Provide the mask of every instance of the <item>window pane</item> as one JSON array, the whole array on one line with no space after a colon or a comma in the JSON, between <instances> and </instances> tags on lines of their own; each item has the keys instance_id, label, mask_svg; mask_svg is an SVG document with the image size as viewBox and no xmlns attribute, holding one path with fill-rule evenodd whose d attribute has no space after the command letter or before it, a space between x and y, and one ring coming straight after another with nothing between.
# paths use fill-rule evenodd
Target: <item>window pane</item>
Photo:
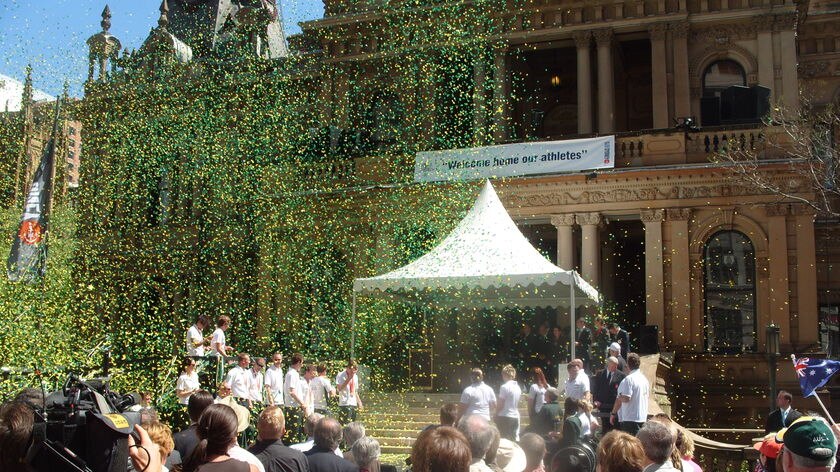
<instances>
[{"instance_id":1,"label":"window pane","mask_svg":"<svg viewBox=\"0 0 840 472\"><path fill-rule=\"evenodd\" d=\"M740 232L725 231L714 234L707 243L705 251L705 291L707 346L709 350L725 353L738 353L755 349L755 258L753 246L747 237Z\"/></svg>"}]
</instances>

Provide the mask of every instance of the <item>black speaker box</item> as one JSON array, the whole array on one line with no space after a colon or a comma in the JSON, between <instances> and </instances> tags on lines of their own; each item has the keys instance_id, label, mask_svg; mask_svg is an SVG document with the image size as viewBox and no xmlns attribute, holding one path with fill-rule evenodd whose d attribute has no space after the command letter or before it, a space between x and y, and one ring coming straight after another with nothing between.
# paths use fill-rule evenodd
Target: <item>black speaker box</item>
<instances>
[{"instance_id":1,"label":"black speaker box","mask_svg":"<svg viewBox=\"0 0 840 472\"><path fill-rule=\"evenodd\" d=\"M640 354L653 354L661 352L658 342L658 325L645 325L640 327L639 333L638 352Z\"/></svg>"}]
</instances>

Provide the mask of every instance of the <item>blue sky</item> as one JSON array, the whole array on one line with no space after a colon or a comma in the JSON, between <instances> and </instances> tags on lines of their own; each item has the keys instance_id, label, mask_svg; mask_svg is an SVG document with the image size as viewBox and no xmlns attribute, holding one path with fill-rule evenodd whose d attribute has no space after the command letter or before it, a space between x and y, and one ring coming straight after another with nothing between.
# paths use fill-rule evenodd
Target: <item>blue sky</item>
<instances>
[{"instance_id":1,"label":"blue sky","mask_svg":"<svg viewBox=\"0 0 840 472\"><path fill-rule=\"evenodd\" d=\"M69 81L72 95L79 96L87 73L87 54L86 39L100 30L101 13L106 3L110 6L113 15L111 33L119 38L123 46L130 49L139 48L151 28L156 25L160 0L0 0L0 73L23 80L25 65L32 63L35 87L52 95L60 95L65 79ZM287 35L299 32L298 22L321 17L324 13L322 0L281 0Z\"/></svg>"}]
</instances>

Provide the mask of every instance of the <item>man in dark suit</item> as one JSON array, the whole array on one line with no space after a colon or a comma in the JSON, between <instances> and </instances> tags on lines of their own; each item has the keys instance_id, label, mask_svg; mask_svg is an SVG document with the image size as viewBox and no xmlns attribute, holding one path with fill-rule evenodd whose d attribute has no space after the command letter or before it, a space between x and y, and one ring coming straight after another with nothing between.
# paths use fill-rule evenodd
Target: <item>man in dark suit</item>
<instances>
[{"instance_id":1,"label":"man in dark suit","mask_svg":"<svg viewBox=\"0 0 840 472\"><path fill-rule=\"evenodd\" d=\"M258 439L255 445L248 449L263 465L266 472L309 472L309 462L302 452L291 448L284 445L281 439L285 432L285 420L282 409L276 406L269 406L260 414L257 427L258 431Z\"/></svg>"},{"instance_id":2,"label":"man in dark suit","mask_svg":"<svg viewBox=\"0 0 840 472\"><path fill-rule=\"evenodd\" d=\"M593 394L594 404L603 415L599 415L602 426L602 432L605 434L613 428L609 420L609 415L613 408L617 397L618 386L625 377L625 375L619 368L619 362L616 357L611 356L607 359L606 368L596 374L593 384Z\"/></svg>"},{"instance_id":3,"label":"man in dark suit","mask_svg":"<svg viewBox=\"0 0 840 472\"><path fill-rule=\"evenodd\" d=\"M329 417L323 417L315 426L313 434L314 444L312 448L304 453L309 462L309 470L312 472L358 472L359 468L354 464L346 459L335 454L335 450L338 446L342 437L342 428L340 423L336 419Z\"/></svg>"},{"instance_id":4,"label":"man in dark suit","mask_svg":"<svg viewBox=\"0 0 840 472\"><path fill-rule=\"evenodd\" d=\"M609 331L611 336L611 342L617 342L621 347L621 358L627 359L628 352L630 352L630 346L629 333L621 328L620 328L618 324L614 322L612 322L609 327Z\"/></svg>"},{"instance_id":5,"label":"man in dark suit","mask_svg":"<svg viewBox=\"0 0 840 472\"><path fill-rule=\"evenodd\" d=\"M583 361L583 370L587 372L591 372L590 360L591 358L590 349L591 351L592 338L591 331L586 326L585 320L582 317L577 319L576 324L576 343L575 341L576 356Z\"/></svg>"},{"instance_id":6,"label":"man in dark suit","mask_svg":"<svg viewBox=\"0 0 840 472\"><path fill-rule=\"evenodd\" d=\"M196 433L197 423L201 415L207 407L213 404L214 400L212 394L204 390L198 390L189 397L187 410L191 423L188 428L173 435L175 449L179 452L181 459L186 460L198 444L199 440Z\"/></svg>"},{"instance_id":7,"label":"man in dark suit","mask_svg":"<svg viewBox=\"0 0 840 472\"><path fill-rule=\"evenodd\" d=\"M776 400L776 404L778 409L774 411L768 416L765 427L765 434L778 431L788 426L797 419L804 415L791 407L792 395L788 392L783 390L778 393Z\"/></svg>"}]
</instances>

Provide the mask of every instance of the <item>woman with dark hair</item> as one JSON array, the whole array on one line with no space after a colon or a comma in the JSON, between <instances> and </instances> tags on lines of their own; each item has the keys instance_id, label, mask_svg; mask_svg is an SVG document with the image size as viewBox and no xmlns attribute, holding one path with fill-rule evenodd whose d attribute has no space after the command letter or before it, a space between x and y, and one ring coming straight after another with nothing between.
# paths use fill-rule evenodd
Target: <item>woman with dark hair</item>
<instances>
[{"instance_id":1,"label":"woman with dark hair","mask_svg":"<svg viewBox=\"0 0 840 472\"><path fill-rule=\"evenodd\" d=\"M540 367L535 367L532 369L534 382L531 386L528 393L528 407L529 417L534 417L541 410L542 406L545 402L545 395L546 391L549 386L543 371Z\"/></svg>"},{"instance_id":2,"label":"woman with dark hair","mask_svg":"<svg viewBox=\"0 0 840 472\"><path fill-rule=\"evenodd\" d=\"M472 458L469 445L466 438L461 432L454 428L446 426L441 426L427 429L420 434L412 448L411 457L411 472L469 472Z\"/></svg>"},{"instance_id":3,"label":"woman with dark hair","mask_svg":"<svg viewBox=\"0 0 840 472\"><path fill-rule=\"evenodd\" d=\"M199 420L196 431L199 441L192 453L184 462L181 471L186 472L259 472L256 467L245 462L230 458L228 450L236 444L238 419L235 412L231 407L221 404L212 404L202 414Z\"/></svg>"},{"instance_id":4,"label":"woman with dark hair","mask_svg":"<svg viewBox=\"0 0 840 472\"><path fill-rule=\"evenodd\" d=\"M183 405L188 405L190 396L200 389L200 385L198 375L196 371L196 361L193 357L185 356L182 362L182 372L177 380L176 387L176 394L179 398L179 402Z\"/></svg>"}]
</instances>

